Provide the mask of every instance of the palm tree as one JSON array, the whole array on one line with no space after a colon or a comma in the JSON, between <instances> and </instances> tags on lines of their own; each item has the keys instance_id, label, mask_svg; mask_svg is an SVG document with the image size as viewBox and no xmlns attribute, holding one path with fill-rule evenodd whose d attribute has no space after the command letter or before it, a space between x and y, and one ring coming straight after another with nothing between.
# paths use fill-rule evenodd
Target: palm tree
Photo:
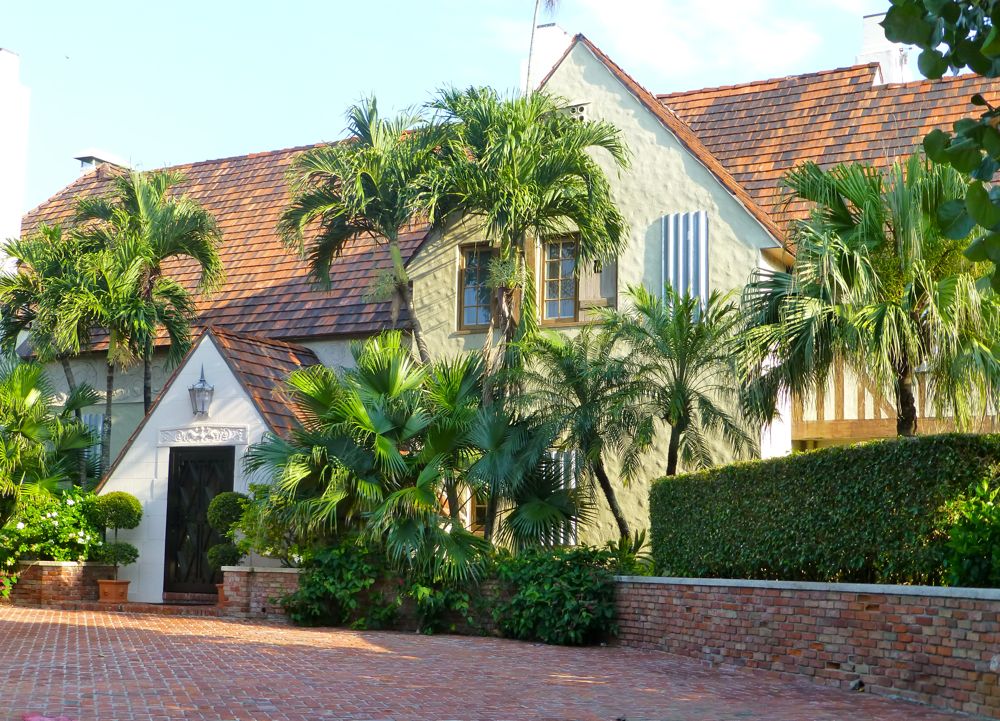
<instances>
[{"instance_id":1,"label":"palm tree","mask_svg":"<svg viewBox=\"0 0 1000 721\"><path fill-rule=\"evenodd\" d=\"M347 115L349 139L341 143L314 148L299 155L292 165L293 196L291 204L281 218L279 229L287 242L307 251L312 275L322 286L330 287L330 266L343 252L349 241L361 236L386 244L391 262L391 285L402 309L406 311L414 342L423 363L430 363L430 356L412 302L409 279L399 240L400 235L414 219L413 199L418 191L417 181L435 162L435 144L418 113L405 113L388 120L379 114L376 98L371 97L350 108ZM318 234L313 238L308 230L318 225Z\"/></svg>"},{"instance_id":2,"label":"palm tree","mask_svg":"<svg viewBox=\"0 0 1000 721\"><path fill-rule=\"evenodd\" d=\"M221 234L212 215L188 196L171 197L171 190L184 180L181 174L169 171L141 172L132 171L115 176L111 193L107 196L81 199L77 206L76 217L85 233L106 244L113 245L126 237L137 260L141 260L140 297L147 305L147 332L139 340L144 373L143 386L144 412L148 413L152 402L152 356L158 328L178 320L157 317L157 313L166 306L156 301L155 296L163 291L163 263L172 258L189 258L194 260L200 272L198 287L203 293L214 289L223 281L224 273L218 250L221 242ZM168 359L176 363L186 352L188 347L171 344ZM179 287L175 285L170 292L176 293Z\"/></svg>"},{"instance_id":3,"label":"palm tree","mask_svg":"<svg viewBox=\"0 0 1000 721\"><path fill-rule=\"evenodd\" d=\"M662 297L643 287L630 287L626 295L630 302L626 310L609 312L605 322L607 331L615 338L625 342L634 355L633 381L644 388L645 419L640 438L651 438L654 419L669 424L670 431L666 462L666 476L676 475L680 461L688 468L707 468L719 461L713 447L714 438L721 438L737 457L756 453L757 443L747 429L748 423L741 410L740 397L741 388L736 372L733 341L741 322L737 306L716 290L706 300L679 293L667 284Z\"/></svg>"},{"instance_id":4,"label":"palm tree","mask_svg":"<svg viewBox=\"0 0 1000 721\"><path fill-rule=\"evenodd\" d=\"M785 392L804 397L826 382L831 367L840 361L887 397L895 398L898 436L914 435L918 429L914 389L917 373L926 373L928 392L939 412L950 410L963 426L975 410L986 410L1000 374L1000 360L994 351L1000 308L992 291L979 289L980 271L962 256L968 240L948 238L938 219L946 201L964 197L968 181L950 167L933 165L916 154L885 172L863 165L842 165L827 171L809 162L792 171L785 180L795 199L813 204L810 217L795 226L796 260L790 272L758 271L744 291L743 312L747 319L741 354L752 400L767 413L773 413L777 396Z\"/></svg>"},{"instance_id":5,"label":"palm tree","mask_svg":"<svg viewBox=\"0 0 1000 721\"><path fill-rule=\"evenodd\" d=\"M547 494L537 488L537 476L530 473L538 463L523 464L525 445L545 445L526 429L512 429L493 410L481 407L481 363L473 356L429 365L416 363L397 332L388 332L352 347L357 368L338 373L319 366L294 373L289 380L292 401L304 425L288 439L268 437L248 451L247 469L265 472L290 506L306 510L305 525L315 531L358 531L383 544L394 562L424 578L456 578L474 574L487 542L465 529L460 512L462 499L499 491L512 498L519 491L534 505L510 524L508 537L523 545L531 532L540 541L561 524L576 520L566 494ZM559 504L556 508L541 509L547 499Z\"/></svg>"},{"instance_id":6,"label":"palm tree","mask_svg":"<svg viewBox=\"0 0 1000 721\"><path fill-rule=\"evenodd\" d=\"M643 417L641 412L642 386L637 383L632 362L616 353L614 339L608 335L599 335L589 328L585 328L573 338L547 333L534 338L526 353L530 359L526 372L526 402L553 421L562 436L561 448L575 452L584 475L595 478L618 526L620 537L628 539L631 534L627 520L620 507L608 470L610 456L618 456L622 479L627 479L636 471L640 454L649 443L643 435Z\"/></svg>"},{"instance_id":7,"label":"palm tree","mask_svg":"<svg viewBox=\"0 0 1000 721\"><path fill-rule=\"evenodd\" d=\"M66 477L86 448L94 442L85 426L74 418L76 410L97 402L95 391L84 385L78 386L68 395L60 410L56 409L54 394L41 364L6 360L0 363L0 425L3 429L0 439L0 527L8 520L25 494L45 493Z\"/></svg>"},{"instance_id":8,"label":"palm tree","mask_svg":"<svg viewBox=\"0 0 1000 721\"><path fill-rule=\"evenodd\" d=\"M574 232L578 237L578 266L612 261L627 246L627 224L614 203L606 174L591 152L604 152L614 168L622 169L628 166L628 152L618 129L606 122L572 120L555 99L541 93L505 98L488 88L471 88L464 91L444 90L430 106L439 114L445 137L441 142L443 161L426 178L427 190L420 196L432 219L452 213L477 217L482 223L485 238L498 252L489 272L498 318L492 319L485 338L492 344L495 327L500 333L499 357L504 358L521 322L523 332L531 332L537 324L532 270L525 265L526 246L548 236ZM488 367L492 369L497 365L487 351ZM520 313L515 309L520 295Z\"/></svg>"}]
</instances>

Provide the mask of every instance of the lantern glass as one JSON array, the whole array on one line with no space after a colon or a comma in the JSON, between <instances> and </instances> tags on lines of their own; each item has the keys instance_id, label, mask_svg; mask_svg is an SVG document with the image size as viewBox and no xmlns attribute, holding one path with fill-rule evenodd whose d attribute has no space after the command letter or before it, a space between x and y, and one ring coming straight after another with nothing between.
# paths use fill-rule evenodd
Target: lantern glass
<instances>
[{"instance_id":1,"label":"lantern glass","mask_svg":"<svg viewBox=\"0 0 1000 721\"><path fill-rule=\"evenodd\" d=\"M196 415L208 415L210 406L214 392L214 387L207 383L204 374L204 369L202 366L200 380L189 388L189 392L193 414Z\"/></svg>"}]
</instances>

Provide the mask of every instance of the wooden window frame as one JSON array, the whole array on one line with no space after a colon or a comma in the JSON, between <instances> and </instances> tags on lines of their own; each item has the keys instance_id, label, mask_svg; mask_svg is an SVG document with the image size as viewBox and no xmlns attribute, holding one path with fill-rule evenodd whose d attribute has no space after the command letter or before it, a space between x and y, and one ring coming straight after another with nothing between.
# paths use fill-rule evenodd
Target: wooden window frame
<instances>
[{"instance_id":1,"label":"wooden window frame","mask_svg":"<svg viewBox=\"0 0 1000 721\"><path fill-rule=\"evenodd\" d=\"M464 300L465 292L465 278L467 253L470 251L487 252L492 260L496 255L495 249L489 243L472 243L459 246L459 254L457 284L458 301L457 306L457 330L464 332L486 332L489 327L489 321L485 324L475 324L469 325L464 322L466 305ZM496 310L496 301L495 294L491 290L489 310L491 318L495 318Z\"/></svg>"},{"instance_id":2,"label":"wooden window frame","mask_svg":"<svg viewBox=\"0 0 1000 721\"><path fill-rule=\"evenodd\" d=\"M537 294L540 322L543 327L560 327L580 325L579 248L579 238L577 234L566 234L544 238L539 244L540 253L538 277L540 281ZM546 288L548 280L547 275L547 246L557 242L561 244L568 241L573 242L575 246L573 284L573 298L574 312L572 318L560 318L550 319L546 318Z\"/></svg>"}]
</instances>

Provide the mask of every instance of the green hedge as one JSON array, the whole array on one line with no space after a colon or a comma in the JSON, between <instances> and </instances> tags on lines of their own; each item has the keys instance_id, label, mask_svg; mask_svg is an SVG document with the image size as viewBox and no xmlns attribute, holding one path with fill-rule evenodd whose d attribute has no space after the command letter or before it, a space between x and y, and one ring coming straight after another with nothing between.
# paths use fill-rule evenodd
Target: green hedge
<instances>
[{"instance_id":1,"label":"green hedge","mask_svg":"<svg viewBox=\"0 0 1000 721\"><path fill-rule=\"evenodd\" d=\"M992 480L1000 469L1000 436L951 434L874 442L819 450L778 459L741 463L656 481L651 491L650 506L653 554L658 572L676 576L859 582L939 584L945 576L946 543L951 520L947 504L984 479Z\"/></svg>"}]
</instances>

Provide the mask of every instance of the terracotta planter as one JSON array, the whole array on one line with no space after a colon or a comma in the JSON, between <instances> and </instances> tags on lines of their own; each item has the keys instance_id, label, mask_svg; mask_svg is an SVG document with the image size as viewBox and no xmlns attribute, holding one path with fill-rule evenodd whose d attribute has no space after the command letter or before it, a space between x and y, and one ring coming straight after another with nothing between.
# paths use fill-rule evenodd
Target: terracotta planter
<instances>
[{"instance_id":1,"label":"terracotta planter","mask_svg":"<svg viewBox=\"0 0 1000 721\"><path fill-rule=\"evenodd\" d=\"M224 583L218 583L220 584L215 584L217 589L217 605L223 606L226 602Z\"/></svg>"},{"instance_id":2,"label":"terracotta planter","mask_svg":"<svg viewBox=\"0 0 1000 721\"><path fill-rule=\"evenodd\" d=\"M129 581L125 580L118 580L102 579L97 581L99 588L99 602L104 603L126 603L128 600L128 593Z\"/></svg>"}]
</instances>

